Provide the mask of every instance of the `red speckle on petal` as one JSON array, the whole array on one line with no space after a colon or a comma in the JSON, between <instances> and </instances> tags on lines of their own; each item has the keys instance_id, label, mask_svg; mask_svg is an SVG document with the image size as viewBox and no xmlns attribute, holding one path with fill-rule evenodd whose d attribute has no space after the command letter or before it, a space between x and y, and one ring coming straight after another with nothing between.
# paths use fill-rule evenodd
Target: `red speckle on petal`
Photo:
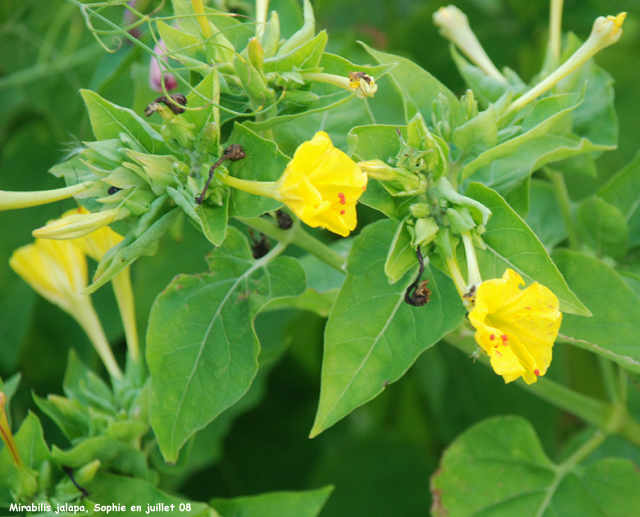
<instances>
[{"instance_id":1,"label":"red speckle on petal","mask_svg":"<svg viewBox=\"0 0 640 517\"><path fill-rule=\"evenodd\" d=\"M502 338L503 344L504 346L508 346L508 337L505 335L501 335L501 340Z\"/></svg>"},{"instance_id":2,"label":"red speckle on petal","mask_svg":"<svg viewBox=\"0 0 640 517\"><path fill-rule=\"evenodd\" d=\"M496 351L496 354L500 356L501 358L502 356L502 354L498 351Z\"/></svg>"},{"instance_id":3,"label":"red speckle on petal","mask_svg":"<svg viewBox=\"0 0 640 517\"><path fill-rule=\"evenodd\" d=\"M499 345L495 345L494 348L498 348Z\"/></svg>"},{"instance_id":4,"label":"red speckle on petal","mask_svg":"<svg viewBox=\"0 0 640 517\"><path fill-rule=\"evenodd\" d=\"M525 309L530 310L531 310L531 307L525 307Z\"/></svg>"},{"instance_id":5,"label":"red speckle on petal","mask_svg":"<svg viewBox=\"0 0 640 517\"><path fill-rule=\"evenodd\" d=\"M365 185L361 187L363 191L366 191L366 185Z\"/></svg>"},{"instance_id":6,"label":"red speckle on petal","mask_svg":"<svg viewBox=\"0 0 640 517\"><path fill-rule=\"evenodd\" d=\"M345 205L346 203L345 194L343 193L338 193L338 196L340 200L340 204Z\"/></svg>"},{"instance_id":7,"label":"red speckle on petal","mask_svg":"<svg viewBox=\"0 0 640 517\"><path fill-rule=\"evenodd\" d=\"M535 368L534 373L536 376L540 376L540 372L537 368L536 370Z\"/></svg>"},{"instance_id":8,"label":"red speckle on petal","mask_svg":"<svg viewBox=\"0 0 640 517\"><path fill-rule=\"evenodd\" d=\"M340 213L340 215L344 215L345 214L345 210L341 210Z\"/></svg>"},{"instance_id":9,"label":"red speckle on petal","mask_svg":"<svg viewBox=\"0 0 640 517\"><path fill-rule=\"evenodd\" d=\"M495 340L495 334L491 334L490 336L490 340L493 340L491 341Z\"/></svg>"}]
</instances>

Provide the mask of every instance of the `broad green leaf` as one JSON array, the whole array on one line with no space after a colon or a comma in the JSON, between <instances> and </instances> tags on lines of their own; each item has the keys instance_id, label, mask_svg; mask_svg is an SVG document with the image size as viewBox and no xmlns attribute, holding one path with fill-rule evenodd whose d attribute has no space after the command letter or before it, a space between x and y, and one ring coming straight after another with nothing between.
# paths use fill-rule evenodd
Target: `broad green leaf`
<instances>
[{"instance_id":1,"label":"broad green leaf","mask_svg":"<svg viewBox=\"0 0 640 517\"><path fill-rule=\"evenodd\" d=\"M431 489L434 501L432 512L433 517L592 517L633 517L640 506L640 473L631 461L614 458L608 458L587 466L556 465L547 457L531 424L520 417L498 417L481 422L462 434L445 452L438 471L432 479Z\"/></svg>"},{"instance_id":2,"label":"broad green leaf","mask_svg":"<svg viewBox=\"0 0 640 517\"><path fill-rule=\"evenodd\" d=\"M66 452L53 445L51 457L59 465L76 469L98 459L104 467L109 468L119 473L145 479L149 472L144 454L132 445L121 442L113 438L105 436L97 436L82 441Z\"/></svg>"},{"instance_id":3,"label":"broad green leaf","mask_svg":"<svg viewBox=\"0 0 640 517\"><path fill-rule=\"evenodd\" d=\"M295 492L276 492L247 497L242 497L231 499L214 499L210 501L210 505L219 512L221 517L317 517L333 490L332 485L318 490Z\"/></svg>"},{"instance_id":4,"label":"broad green leaf","mask_svg":"<svg viewBox=\"0 0 640 517\"><path fill-rule=\"evenodd\" d=\"M620 171L603 186L597 194L609 203L617 207L623 214L629 226L630 232L629 247L637 246L640 242L640 153L638 153L631 163L630 163Z\"/></svg>"},{"instance_id":5,"label":"broad green leaf","mask_svg":"<svg viewBox=\"0 0 640 517\"><path fill-rule=\"evenodd\" d=\"M280 257L270 261L269 256L257 261L253 260L248 242L237 229L229 228L224 244L213 251L208 260L212 272L194 276L178 276L156 300L151 312L147 337L147 358L152 378L151 405L151 421L162 452L167 461L176 462L180 448L192 434L206 425L245 394L257 372L260 346L252 324L255 316L271 299L300 295L305 287L304 273L296 259Z\"/></svg>"},{"instance_id":6,"label":"broad green leaf","mask_svg":"<svg viewBox=\"0 0 640 517\"><path fill-rule=\"evenodd\" d=\"M431 292L431 301L423 307L413 307L404 302L405 291L414 280L418 264L401 280L390 286L384 273L387 251L392 241L396 226L394 222L386 220L367 226L355 240L347 264L347 277L330 315L325 332L325 346L319 407L311 436L315 436L382 392L387 384L398 380L422 352L437 342L443 335L457 327L463 318L464 310L452 281L437 269L427 266L423 278L428 279Z\"/></svg>"},{"instance_id":7,"label":"broad green leaf","mask_svg":"<svg viewBox=\"0 0 640 517\"><path fill-rule=\"evenodd\" d=\"M243 125L235 124L234 129L226 145L239 144L243 147L246 155L244 159L233 162L228 166L230 175L239 178L254 181L276 181L281 176L290 160L287 156L280 152L274 142L261 137ZM231 189L229 212L230 216L246 218L257 217L266 212L275 210L281 207L282 203L269 198L252 194L236 189Z\"/></svg>"},{"instance_id":8,"label":"broad green leaf","mask_svg":"<svg viewBox=\"0 0 640 517\"><path fill-rule=\"evenodd\" d=\"M584 91L573 94L562 94L545 98L537 102L533 109L519 124L522 128L521 134L484 152L463 167L460 176L463 181L482 169L488 166L500 158L504 158L513 155L519 156L523 154L521 148L525 144L548 133L550 129L566 115L579 106L584 101Z\"/></svg>"},{"instance_id":9,"label":"broad green leaf","mask_svg":"<svg viewBox=\"0 0 640 517\"><path fill-rule=\"evenodd\" d=\"M397 65L389 74L395 86L402 96L404 102L406 121L410 120L420 111L426 121L431 121L432 105L438 98L440 94L444 95L448 101L453 120L460 122L464 120L459 101L455 95L434 77L418 65L405 58L375 50L365 44L361 43L366 51L381 64L389 64L396 63Z\"/></svg>"},{"instance_id":10,"label":"broad green leaf","mask_svg":"<svg viewBox=\"0 0 640 517\"><path fill-rule=\"evenodd\" d=\"M521 218L525 219L529 213L530 209L530 197L531 177L527 175L517 184L512 187L504 196L505 200L509 205Z\"/></svg>"},{"instance_id":11,"label":"broad green leaf","mask_svg":"<svg viewBox=\"0 0 640 517\"><path fill-rule=\"evenodd\" d=\"M502 277L506 269L510 268L520 274L527 285L537 281L551 290L559 299L561 311L588 317L589 311L571 290L544 248L541 242L526 224L509 206L500 195L481 184L472 183L465 194L483 204L492 211L492 216L486 226L487 230L482 236L486 246L485 250L476 249L480 270L484 280Z\"/></svg>"},{"instance_id":12,"label":"broad green leaf","mask_svg":"<svg viewBox=\"0 0 640 517\"><path fill-rule=\"evenodd\" d=\"M411 235L407 229L405 221L401 221L398 225L389 249L384 268L385 274L390 284L393 284L402 278L410 268L414 266L417 259L416 252L412 246L412 239Z\"/></svg>"},{"instance_id":13,"label":"broad green leaf","mask_svg":"<svg viewBox=\"0 0 640 517\"><path fill-rule=\"evenodd\" d=\"M22 467L16 467L6 446L0 452L0 506L7 506L11 503L15 502L12 493L16 493L30 501L35 494L37 487L37 478L41 465L50 459L49 451L43 436L43 432L40 422L31 411L21 425L19 430L14 437L17 451L23 463Z\"/></svg>"},{"instance_id":14,"label":"broad green leaf","mask_svg":"<svg viewBox=\"0 0 640 517\"><path fill-rule=\"evenodd\" d=\"M552 185L548 182L536 179L532 179L530 193L530 210L525 220L527 224L540 240L549 252L557 245L567 238L567 231L562 216Z\"/></svg>"},{"instance_id":15,"label":"broad green leaf","mask_svg":"<svg viewBox=\"0 0 640 517\"><path fill-rule=\"evenodd\" d=\"M167 54L173 59L177 60L185 65L194 67L198 72L202 73L202 71L208 72L207 56L203 46L198 38L184 31L167 24L162 21L157 21L157 27L158 31L167 50Z\"/></svg>"},{"instance_id":16,"label":"broad green leaf","mask_svg":"<svg viewBox=\"0 0 640 517\"><path fill-rule=\"evenodd\" d=\"M218 113L219 109L213 106L212 102L219 103L219 88L216 90L216 75L217 71L215 69L202 79L202 80L187 96L187 107L190 109L186 111L180 116L189 122L195 125L196 135L207 123L216 121L219 117ZM192 108L202 108L193 111ZM219 129L219 121L218 123L218 131Z\"/></svg>"},{"instance_id":17,"label":"broad green leaf","mask_svg":"<svg viewBox=\"0 0 640 517\"><path fill-rule=\"evenodd\" d=\"M588 319L565 314L560 331L560 338L608 358L633 371L640 372L640 346L638 346L638 335L640 335L640 298L616 271L595 258L579 252L557 249L552 256L572 289L580 298L592 313L593 317Z\"/></svg>"},{"instance_id":18,"label":"broad green leaf","mask_svg":"<svg viewBox=\"0 0 640 517\"><path fill-rule=\"evenodd\" d=\"M498 127L498 117L492 104L488 108L454 130L452 134L452 140L456 147L465 151L479 153L486 149L495 147L498 142L498 137L497 133Z\"/></svg>"},{"instance_id":19,"label":"broad green leaf","mask_svg":"<svg viewBox=\"0 0 640 517\"><path fill-rule=\"evenodd\" d=\"M121 133L124 133L148 152L152 154L169 154L167 147L159 133L149 124L133 111L116 105L104 99L94 92L82 89L80 92L86 105L94 134L97 140L118 139Z\"/></svg>"},{"instance_id":20,"label":"broad green leaf","mask_svg":"<svg viewBox=\"0 0 640 517\"><path fill-rule=\"evenodd\" d=\"M357 161L365 161L375 159L380 159L386 162L391 158L395 158L401 148L398 131L402 134L403 138L407 138L407 126L375 125L353 127L346 138L349 145L349 154ZM403 220L407 214L409 206L415 202L415 196L393 196L384 188L380 182L374 179L369 179L367 189L358 201L375 209L396 220Z\"/></svg>"},{"instance_id":21,"label":"broad green leaf","mask_svg":"<svg viewBox=\"0 0 640 517\"><path fill-rule=\"evenodd\" d=\"M155 511L164 512L165 507L170 507L165 515L181 515L193 517L220 517L217 513L206 504L194 502L165 493L146 481L139 479L99 472L93 481L86 486L91 495L91 500L101 506L113 505L118 504L126 507L125 511L114 512L112 507L112 512L117 515L135 517L143 516L151 507ZM102 510L101 515L106 515L106 511ZM130 509L132 506L139 507L134 510Z\"/></svg>"},{"instance_id":22,"label":"broad green leaf","mask_svg":"<svg viewBox=\"0 0 640 517\"><path fill-rule=\"evenodd\" d=\"M626 254L629 237L629 229L624 216L617 207L598 197L593 196L581 202L577 211L577 229L582 241L593 249L598 256L607 256L617 259L623 258Z\"/></svg>"}]
</instances>

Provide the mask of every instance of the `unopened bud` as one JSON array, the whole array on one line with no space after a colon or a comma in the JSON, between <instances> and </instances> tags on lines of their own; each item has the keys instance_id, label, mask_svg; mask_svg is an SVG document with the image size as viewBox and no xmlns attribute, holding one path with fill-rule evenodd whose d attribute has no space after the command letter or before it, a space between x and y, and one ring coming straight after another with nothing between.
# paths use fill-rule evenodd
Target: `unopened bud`
<instances>
[{"instance_id":1,"label":"unopened bud","mask_svg":"<svg viewBox=\"0 0 640 517\"><path fill-rule=\"evenodd\" d=\"M436 239L438 232L440 228L436 221L430 217L422 218L416 220L414 227L414 238L413 245L416 247L428 244L432 242Z\"/></svg>"},{"instance_id":2,"label":"unopened bud","mask_svg":"<svg viewBox=\"0 0 640 517\"><path fill-rule=\"evenodd\" d=\"M462 234L469 231L475 227L475 224L471 215L468 209L464 207L460 207L456 209L450 207L447 211L447 216L451 229L454 234Z\"/></svg>"},{"instance_id":3,"label":"unopened bud","mask_svg":"<svg viewBox=\"0 0 640 517\"><path fill-rule=\"evenodd\" d=\"M417 203L410 206L409 210L412 216L417 219L422 218L428 217L430 214L430 206L426 203Z\"/></svg>"},{"instance_id":4,"label":"unopened bud","mask_svg":"<svg viewBox=\"0 0 640 517\"><path fill-rule=\"evenodd\" d=\"M264 52L263 48L260 42L257 38L254 37L249 40L249 42L247 46L249 59L251 63L256 69L261 71L263 70Z\"/></svg>"}]
</instances>

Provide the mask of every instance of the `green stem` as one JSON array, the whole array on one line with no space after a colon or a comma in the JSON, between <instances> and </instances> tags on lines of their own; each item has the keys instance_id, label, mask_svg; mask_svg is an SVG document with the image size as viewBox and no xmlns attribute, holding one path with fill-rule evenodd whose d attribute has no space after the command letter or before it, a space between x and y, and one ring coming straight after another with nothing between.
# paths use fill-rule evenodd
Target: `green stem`
<instances>
[{"instance_id":1,"label":"green stem","mask_svg":"<svg viewBox=\"0 0 640 517\"><path fill-rule=\"evenodd\" d=\"M606 437L606 434L601 431L596 431L583 445L561 464L556 467L556 474L554 480L547 490L547 493L535 517L542 517L546 512L557 489L564 478L574 470L575 466L585 459L595 450L600 446Z\"/></svg>"},{"instance_id":2,"label":"green stem","mask_svg":"<svg viewBox=\"0 0 640 517\"><path fill-rule=\"evenodd\" d=\"M561 210L562 215L568 234L570 247L575 250L580 250L580 242L571 206L571 202L562 173L553 170L545 167L544 170L553 185L556 198Z\"/></svg>"},{"instance_id":3,"label":"green stem","mask_svg":"<svg viewBox=\"0 0 640 517\"><path fill-rule=\"evenodd\" d=\"M285 230L278 227L276 223L270 221L264 218L259 217L248 219L240 219L241 222L282 243L288 244L291 243L317 257L328 265L345 274L345 261L344 257L305 231L298 220L296 221L291 229Z\"/></svg>"},{"instance_id":4,"label":"green stem","mask_svg":"<svg viewBox=\"0 0 640 517\"><path fill-rule=\"evenodd\" d=\"M607 359L601 356L598 356L599 363L605 387L609 400L613 403L617 403L620 401L619 394L618 379L616 378L616 374L613 363Z\"/></svg>"},{"instance_id":5,"label":"green stem","mask_svg":"<svg viewBox=\"0 0 640 517\"><path fill-rule=\"evenodd\" d=\"M640 424L630 416L624 404L620 403L612 404L595 399L570 389L556 382L539 377L536 383L528 385L521 380L516 382L519 386L557 407L577 416L607 434L615 433L621 435L636 446L640 446ZM476 351L477 347L473 338L466 328L461 327L443 338L445 342L469 355ZM490 366L488 357L480 355L479 360L486 366Z\"/></svg>"},{"instance_id":6,"label":"green stem","mask_svg":"<svg viewBox=\"0 0 640 517\"><path fill-rule=\"evenodd\" d=\"M563 0L551 0L550 17L549 43L550 67L553 71L560 64L561 42L561 30L563 6Z\"/></svg>"}]
</instances>

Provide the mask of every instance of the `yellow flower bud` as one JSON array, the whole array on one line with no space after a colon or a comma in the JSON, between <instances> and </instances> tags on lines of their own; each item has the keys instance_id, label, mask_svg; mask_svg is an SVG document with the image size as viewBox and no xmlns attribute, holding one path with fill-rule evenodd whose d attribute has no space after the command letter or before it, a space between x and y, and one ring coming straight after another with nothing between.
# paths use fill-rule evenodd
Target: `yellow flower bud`
<instances>
[{"instance_id":1,"label":"yellow flower bud","mask_svg":"<svg viewBox=\"0 0 640 517\"><path fill-rule=\"evenodd\" d=\"M562 319L557 297L547 288L537 282L522 290L518 288L525 283L520 275L508 268L502 278L489 280L481 283L475 294L475 307L469 312L469 320L476 330L475 337L477 344L488 354L493 369L508 383L522 377L527 384L536 382L538 376L544 375L552 360L552 348L558 333Z\"/></svg>"},{"instance_id":2,"label":"yellow flower bud","mask_svg":"<svg viewBox=\"0 0 640 517\"><path fill-rule=\"evenodd\" d=\"M33 236L38 238L64 240L67 239L75 239L86 235L112 223L117 219L120 209L111 209L93 213L80 213L49 222L47 225L32 232Z\"/></svg>"},{"instance_id":3,"label":"yellow flower bud","mask_svg":"<svg viewBox=\"0 0 640 517\"><path fill-rule=\"evenodd\" d=\"M312 227L321 227L346 237L357 226L356 203L366 188L367 176L352 159L343 152L334 147L327 133L320 131L312 139L300 145L278 182L254 182L223 175L219 176L222 181L233 187L255 194L269 197L283 202L304 222Z\"/></svg>"}]
</instances>

